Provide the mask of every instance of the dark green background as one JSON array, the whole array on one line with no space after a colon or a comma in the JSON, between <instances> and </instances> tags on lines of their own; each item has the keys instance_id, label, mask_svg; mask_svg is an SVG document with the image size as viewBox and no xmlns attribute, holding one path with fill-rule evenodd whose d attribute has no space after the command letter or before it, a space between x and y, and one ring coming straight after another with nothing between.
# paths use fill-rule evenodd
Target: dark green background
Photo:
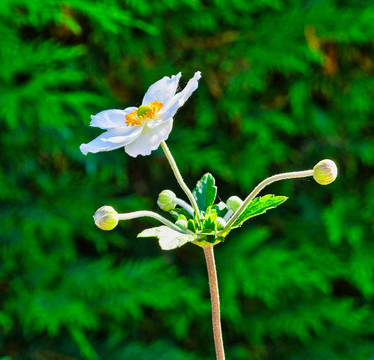
<instances>
[{"instance_id":1,"label":"dark green background","mask_svg":"<svg viewBox=\"0 0 374 360\"><path fill-rule=\"evenodd\" d=\"M139 105L147 88L156 80L183 71L182 88L197 69L203 73L197 90L177 114L168 144L190 188L208 170L216 177L219 197L223 200L234 194L244 198L258 182L275 173L309 169L326 157L338 163L339 178L330 186L320 186L311 179L279 182L268 187L265 192L290 197L282 206L250 221L215 248L220 287L224 336L228 360L345 360L374 359L374 252L373 233L374 181L372 177L374 162L373 90L374 86L374 1L272 0L104 0L1 0L0 5L0 145L0 247L0 346L1 360L69 360L73 359L138 360L205 360L214 358L207 276L202 249L190 244L171 252L162 252L155 239L136 239L142 229L158 224L150 219L122 222L113 232L103 232L94 226L92 215L102 205L111 205L121 212L145 209L157 211L157 194L167 187L183 197L160 148L147 157L131 158L120 150L83 157L78 146L101 134L99 129L89 128L90 115L106 109Z\"/></svg>"}]
</instances>

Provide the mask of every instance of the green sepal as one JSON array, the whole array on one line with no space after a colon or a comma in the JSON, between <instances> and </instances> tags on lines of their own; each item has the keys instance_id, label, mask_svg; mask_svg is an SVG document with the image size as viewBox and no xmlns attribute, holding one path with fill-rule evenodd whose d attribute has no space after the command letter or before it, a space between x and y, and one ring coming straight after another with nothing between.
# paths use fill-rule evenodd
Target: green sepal
<instances>
[{"instance_id":1,"label":"green sepal","mask_svg":"<svg viewBox=\"0 0 374 360\"><path fill-rule=\"evenodd\" d=\"M209 207L213 205L216 197L217 192L217 188L215 185L215 180L213 176L209 173L207 173L198 181L196 186L192 193L197 203L199 210L204 211Z\"/></svg>"},{"instance_id":2,"label":"green sepal","mask_svg":"<svg viewBox=\"0 0 374 360\"><path fill-rule=\"evenodd\" d=\"M262 197L257 197L254 199L252 201L236 220L231 228L236 228L241 226L244 222L253 217L264 213L268 210L276 207L281 204L288 199L288 197L282 196L274 196L273 194L269 194Z\"/></svg>"}]
</instances>

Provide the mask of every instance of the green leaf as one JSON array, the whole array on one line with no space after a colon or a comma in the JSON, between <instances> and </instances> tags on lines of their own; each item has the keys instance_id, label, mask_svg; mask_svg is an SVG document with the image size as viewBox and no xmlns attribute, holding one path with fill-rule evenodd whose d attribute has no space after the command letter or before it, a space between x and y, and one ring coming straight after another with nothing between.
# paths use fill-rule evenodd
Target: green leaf
<instances>
[{"instance_id":1,"label":"green leaf","mask_svg":"<svg viewBox=\"0 0 374 360\"><path fill-rule=\"evenodd\" d=\"M288 199L288 197L282 196L274 196L273 194L269 194L262 197L257 197L254 199L252 201L233 224L232 228L240 227L242 223L253 217L264 213L268 210L276 207L281 204Z\"/></svg>"},{"instance_id":2,"label":"green leaf","mask_svg":"<svg viewBox=\"0 0 374 360\"><path fill-rule=\"evenodd\" d=\"M189 234L183 234L170 228L166 226L156 227L147 229L141 232L137 237L155 237L159 239L159 243L160 247L164 250L169 250L174 249L183 245L188 242L194 241L196 238L196 236Z\"/></svg>"},{"instance_id":3,"label":"green leaf","mask_svg":"<svg viewBox=\"0 0 374 360\"><path fill-rule=\"evenodd\" d=\"M193 191L193 195L197 203L199 210L204 211L209 207L213 205L216 197L217 192L217 188L215 185L215 179L210 173L206 173L198 182L194 190Z\"/></svg>"}]
</instances>

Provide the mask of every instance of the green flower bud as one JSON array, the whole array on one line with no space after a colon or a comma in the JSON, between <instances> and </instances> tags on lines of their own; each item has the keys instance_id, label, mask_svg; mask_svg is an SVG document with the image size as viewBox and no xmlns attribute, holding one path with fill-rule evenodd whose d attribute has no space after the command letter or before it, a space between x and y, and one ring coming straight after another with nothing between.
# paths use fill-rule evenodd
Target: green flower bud
<instances>
[{"instance_id":1,"label":"green flower bud","mask_svg":"<svg viewBox=\"0 0 374 360\"><path fill-rule=\"evenodd\" d=\"M223 218L219 217L218 216L216 221L217 225L217 230L221 230L226 226L226 222Z\"/></svg>"},{"instance_id":2,"label":"green flower bud","mask_svg":"<svg viewBox=\"0 0 374 360\"><path fill-rule=\"evenodd\" d=\"M118 222L118 214L114 209L113 207L109 206L104 206L100 208L95 212L94 219L96 226L103 230L111 230L115 228L117 226Z\"/></svg>"},{"instance_id":3,"label":"green flower bud","mask_svg":"<svg viewBox=\"0 0 374 360\"><path fill-rule=\"evenodd\" d=\"M232 210L234 212L239 209L243 202L238 196L232 196L227 200L226 204L229 210Z\"/></svg>"},{"instance_id":4,"label":"green flower bud","mask_svg":"<svg viewBox=\"0 0 374 360\"><path fill-rule=\"evenodd\" d=\"M316 164L313 169L314 173L313 172L313 177L317 183L321 184L322 185L327 185L331 183L336 179L338 171L337 168L336 164L331 160L327 159L325 159Z\"/></svg>"},{"instance_id":5,"label":"green flower bud","mask_svg":"<svg viewBox=\"0 0 374 360\"><path fill-rule=\"evenodd\" d=\"M177 220L185 220L187 223L187 218L182 214L179 215Z\"/></svg>"},{"instance_id":6,"label":"green flower bud","mask_svg":"<svg viewBox=\"0 0 374 360\"><path fill-rule=\"evenodd\" d=\"M147 105L141 105L137 110L137 116L140 117L145 117L151 114L152 112L151 108Z\"/></svg>"},{"instance_id":7,"label":"green flower bud","mask_svg":"<svg viewBox=\"0 0 374 360\"><path fill-rule=\"evenodd\" d=\"M187 230L188 227L187 222L187 221L183 219L178 219L180 220L177 220L175 224L181 228L183 230Z\"/></svg>"},{"instance_id":8,"label":"green flower bud","mask_svg":"<svg viewBox=\"0 0 374 360\"><path fill-rule=\"evenodd\" d=\"M176 197L175 193L170 190L163 190L159 195L157 202L158 206L163 210L167 212L175 208L176 207L176 203L175 201Z\"/></svg>"}]
</instances>

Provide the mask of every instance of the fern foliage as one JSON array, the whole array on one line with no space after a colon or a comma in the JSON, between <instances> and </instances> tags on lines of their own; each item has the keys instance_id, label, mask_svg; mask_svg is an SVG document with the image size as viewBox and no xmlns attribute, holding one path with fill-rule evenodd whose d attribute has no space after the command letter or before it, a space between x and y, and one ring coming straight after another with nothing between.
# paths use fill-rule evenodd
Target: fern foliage
<instances>
[{"instance_id":1,"label":"fern foliage","mask_svg":"<svg viewBox=\"0 0 374 360\"><path fill-rule=\"evenodd\" d=\"M321 187L312 180L275 183L268 192L289 197L283 206L251 219L216 248L225 345L228 359L346 360L368 360L373 358L374 250L373 239L374 179L373 102L374 68L374 8L371 1L219 0L40 0L1 0L0 5L0 141L1 145L0 164L0 360L56 359L78 359L205 360L213 358L207 276L201 249L191 244L172 252L162 253L154 239L139 239L135 236L150 223L144 220L122 222L117 230L107 233L95 228L91 217L101 205L110 204L121 212L150 208L157 212L156 197L166 187L183 197L160 149L147 158L131 159L120 150L83 157L78 146L99 133L88 126L90 115L105 109L139 105L147 87L163 76L183 72L187 78L199 69L203 76L193 98L177 113L168 143L190 189L205 172L214 174L218 190L217 201L236 194L243 198L260 181L274 173L312 168L320 159L331 158L339 165L339 179L328 187Z\"/></svg>"}]
</instances>

